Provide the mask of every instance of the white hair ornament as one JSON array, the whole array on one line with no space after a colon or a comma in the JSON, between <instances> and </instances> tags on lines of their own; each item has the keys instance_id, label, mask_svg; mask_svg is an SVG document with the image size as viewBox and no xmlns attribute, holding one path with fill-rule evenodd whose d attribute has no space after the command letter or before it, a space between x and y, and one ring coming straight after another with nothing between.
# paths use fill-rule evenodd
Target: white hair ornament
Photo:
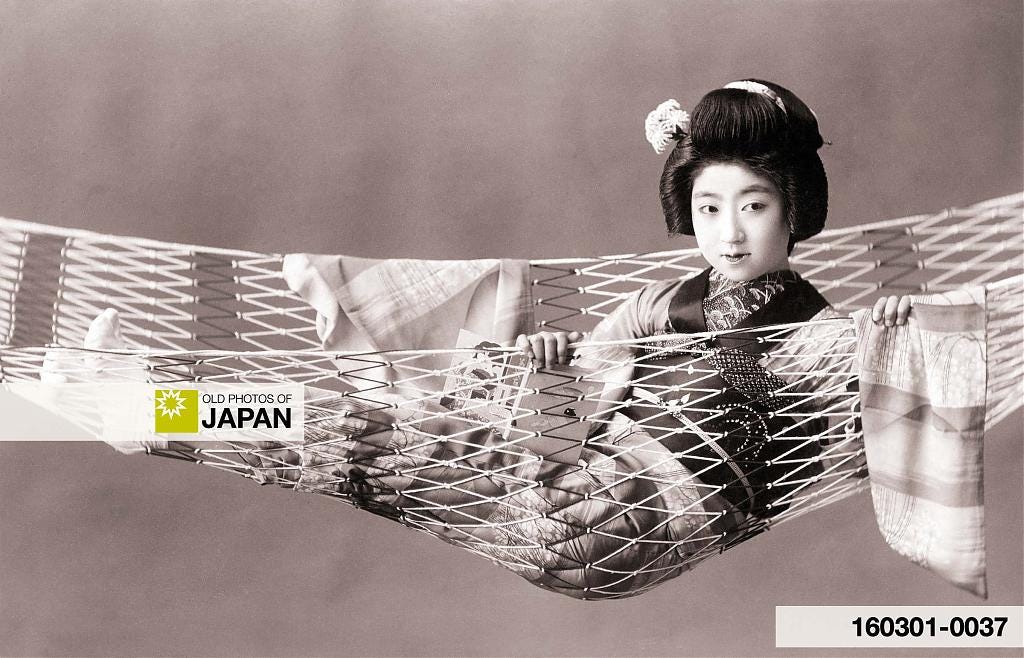
<instances>
[{"instance_id":1,"label":"white hair ornament","mask_svg":"<svg viewBox=\"0 0 1024 658\"><path fill-rule=\"evenodd\" d=\"M784 103L781 98L775 91L763 84L747 80L741 80L732 82L725 85L723 89L738 89L764 96L773 101L783 112L788 114Z\"/></svg>"},{"instance_id":2,"label":"white hair ornament","mask_svg":"<svg viewBox=\"0 0 1024 658\"><path fill-rule=\"evenodd\" d=\"M648 114L645 123L645 131L647 139L657 153L662 154L670 142L681 138L689 129L690 114L681 109L677 100L670 99L660 104L654 111Z\"/></svg>"}]
</instances>

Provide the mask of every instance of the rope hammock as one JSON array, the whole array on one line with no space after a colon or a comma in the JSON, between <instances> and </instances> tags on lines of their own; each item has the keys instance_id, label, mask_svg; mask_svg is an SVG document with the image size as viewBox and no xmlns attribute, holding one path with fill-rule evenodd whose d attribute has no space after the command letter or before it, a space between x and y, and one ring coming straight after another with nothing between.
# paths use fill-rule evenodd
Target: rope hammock
<instances>
[{"instance_id":1,"label":"rope hammock","mask_svg":"<svg viewBox=\"0 0 1024 658\"><path fill-rule=\"evenodd\" d=\"M1021 405L1024 242L1021 217L1024 195L1017 194L943 212L833 230L798 245L791 264L830 301L840 318L703 334L660 336L614 345L583 345L590 369L536 370L510 350L493 345L472 349L326 352L317 331L317 312L281 276L285 256L183 245L0 219L0 383L39 382L53 354L74 355L62 372L72 381L195 383L291 383L305 386L304 438L291 442L267 437L198 445L178 440L146 452L196 462L268 484L330 495L486 557L539 585L577 598L596 599L637 595L776 525L868 487L857 383L856 343L850 311L870 305L880 294L927 294L983 285L986 292L987 428ZM538 328L589 331L630 293L651 282L692 276L706 267L697 249L529 262L533 321ZM608 419L590 419L603 376L624 364L601 356L605 347L630 349L633 392ZM107 307L119 311L125 349L82 350L90 323ZM103 409L64 404L61 413L101 438L105 436ZM744 394L743 404L724 403L724 381Z\"/></svg>"}]
</instances>

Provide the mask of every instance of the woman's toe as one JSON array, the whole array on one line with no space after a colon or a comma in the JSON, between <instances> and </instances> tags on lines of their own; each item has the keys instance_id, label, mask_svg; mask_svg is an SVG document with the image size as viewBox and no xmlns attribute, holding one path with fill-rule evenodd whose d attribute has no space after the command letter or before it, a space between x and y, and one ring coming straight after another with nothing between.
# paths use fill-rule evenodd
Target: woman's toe
<instances>
[{"instance_id":1,"label":"woman's toe","mask_svg":"<svg viewBox=\"0 0 1024 658\"><path fill-rule=\"evenodd\" d=\"M84 346L88 349L121 349L126 347L126 342L121 331L119 315L115 309L107 309L93 320L85 337Z\"/></svg>"}]
</instances>

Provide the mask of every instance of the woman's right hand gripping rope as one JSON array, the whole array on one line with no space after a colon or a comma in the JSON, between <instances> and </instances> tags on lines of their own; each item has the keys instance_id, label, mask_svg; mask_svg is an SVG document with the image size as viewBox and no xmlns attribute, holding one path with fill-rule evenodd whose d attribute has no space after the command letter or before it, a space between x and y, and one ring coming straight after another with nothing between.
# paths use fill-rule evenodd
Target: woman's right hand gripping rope
<instances>
[{"instance_id":1,"label":"woman's right hand gripping rope","mask_svg":"<svg viewBox=\"0 0 1024 658\"><path fill-rule=\"evenodd\" d=\"M570 332L559 331L555 332L542 331L531 335L520 334L517 338L515 345L539 367L548 367L568 364L572 357L572 350L568 345L582 339L582 334L576 331Z\"/></svg>"}]
</instances>

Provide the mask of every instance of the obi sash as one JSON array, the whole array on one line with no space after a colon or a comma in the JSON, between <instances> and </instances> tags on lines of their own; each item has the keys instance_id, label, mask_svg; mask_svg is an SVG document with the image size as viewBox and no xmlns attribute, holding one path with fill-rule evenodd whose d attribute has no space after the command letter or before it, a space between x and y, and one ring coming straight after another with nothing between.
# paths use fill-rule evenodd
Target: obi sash
<instances>
[{"instance_id":1,"label":"obi sash","mask_svg":"<svg viewBox=\"0 0 1024 658\"><path fill-rule=\"evenodd\" d=\"M705 484L721 487L720 492L736 509L765 519L787 509L787 502L776 502L797 485L779 480L799 468L792 480L803 480L821 472L820 464L809 460L822 451L820 445L806 439L819 431L818 425L790 416L795 397L773 395L787 383L760 363L771 344L742 334L719 336L705 341L681 340L647 344L636 364L631 405L623 412L674 453L681 454L677 458ZM806 321L828 306L827 301L807 282L798 277L733 329L739 329ZM707 332L703 304L708 291L710 269L682 283L670 304L669 317L672 329L679 333Z\"/></svg>"}]
</instances>

